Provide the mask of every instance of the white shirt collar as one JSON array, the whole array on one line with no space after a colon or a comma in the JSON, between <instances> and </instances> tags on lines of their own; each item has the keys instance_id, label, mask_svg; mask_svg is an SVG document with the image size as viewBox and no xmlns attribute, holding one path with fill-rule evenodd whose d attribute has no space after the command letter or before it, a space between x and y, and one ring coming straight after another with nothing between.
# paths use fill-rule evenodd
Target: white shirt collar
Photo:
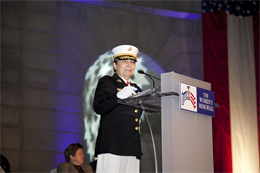
<instances>
[{"instance_id":1,"label":"white shirt collar","mask_svg":"<svg viewBox=\"0 0 260 173\"><path fill-rule=\"evenodd\" d=\"M127 80L122 77L119 75L118 76L127 84ZM128 79L129 83L131 82L129 81Z\"/></svg>"}]
</instances>

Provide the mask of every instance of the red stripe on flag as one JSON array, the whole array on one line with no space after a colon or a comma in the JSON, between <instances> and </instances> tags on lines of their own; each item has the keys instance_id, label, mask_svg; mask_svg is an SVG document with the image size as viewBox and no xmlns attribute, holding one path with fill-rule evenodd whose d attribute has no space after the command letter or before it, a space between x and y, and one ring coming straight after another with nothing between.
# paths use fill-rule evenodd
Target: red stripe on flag
<instances>
[{"instance_id":1,"label":"red stripe on flag","mask_svg":"<svg viewBox=\"0 0 260 173\"><path fill-rule=\"evenodd\" d=\"M213 143L214 165L214 172L232 172L231 140L230 127L230 119L229 96L228 69L228 63L227 40L227 18L226 13L222 10L214 12L202 14L203 43L203 53L204 75L204 81L211 83L211 90L215 92L215 102L221 105L216 109L215 114L215 118L212 119L213 127Z\"/></svg>"}]
</instances>

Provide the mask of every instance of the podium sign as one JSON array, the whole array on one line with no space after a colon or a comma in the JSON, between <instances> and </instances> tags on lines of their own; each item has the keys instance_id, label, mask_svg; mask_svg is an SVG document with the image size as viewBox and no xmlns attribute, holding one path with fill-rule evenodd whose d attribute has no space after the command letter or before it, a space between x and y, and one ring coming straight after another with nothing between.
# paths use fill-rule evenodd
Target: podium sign
<instances>
[{"instance_id":1,"label":"podium sign","mask_svg":"<svg viewBox=\"0 0 260 173\"><path fill-rule=\"evenodd\" d=\"M180 92L179 90L180 95L180 99L179 106L180 104L180 109L190 111L199 113L213 117L215 117L215 109L214 92L201 88L193 86L188 84L182 83L180 82L179 86Z\"/></svg>"}]
</instances>

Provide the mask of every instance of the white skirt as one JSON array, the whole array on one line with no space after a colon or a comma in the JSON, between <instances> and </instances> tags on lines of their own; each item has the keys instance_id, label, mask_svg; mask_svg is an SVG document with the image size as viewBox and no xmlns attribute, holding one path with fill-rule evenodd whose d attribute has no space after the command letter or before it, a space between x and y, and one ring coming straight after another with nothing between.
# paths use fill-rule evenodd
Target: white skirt
<instances>
[{"instance_id":1,"label":"white skirt","mask_svg":"<svg viewBox=\"0 0 260 173\"><path fill-rule=\"evenodd\" d=\"M99 154L98 157L97 162L96 173L139 173L140 171L140 160L135 157L137 156L120 156L108 153L104 154Z\"/></svg>"}]
</instances>

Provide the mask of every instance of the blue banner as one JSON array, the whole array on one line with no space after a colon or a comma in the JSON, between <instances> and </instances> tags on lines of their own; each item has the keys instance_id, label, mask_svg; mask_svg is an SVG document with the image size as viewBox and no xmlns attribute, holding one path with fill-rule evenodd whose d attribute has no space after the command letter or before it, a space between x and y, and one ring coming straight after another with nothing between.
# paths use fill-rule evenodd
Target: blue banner
<instances>
[{"instance_id":1,"label":"blue banner","mask_svg":"<svg viewBox=\"0 0 260 173\"><path fill-rule=\"evenodd\" d=\"M197 112L203 114L210 116L215 117L215 107L214 92L200 88L197 87Z\"/></svg>"}]
</instances>

